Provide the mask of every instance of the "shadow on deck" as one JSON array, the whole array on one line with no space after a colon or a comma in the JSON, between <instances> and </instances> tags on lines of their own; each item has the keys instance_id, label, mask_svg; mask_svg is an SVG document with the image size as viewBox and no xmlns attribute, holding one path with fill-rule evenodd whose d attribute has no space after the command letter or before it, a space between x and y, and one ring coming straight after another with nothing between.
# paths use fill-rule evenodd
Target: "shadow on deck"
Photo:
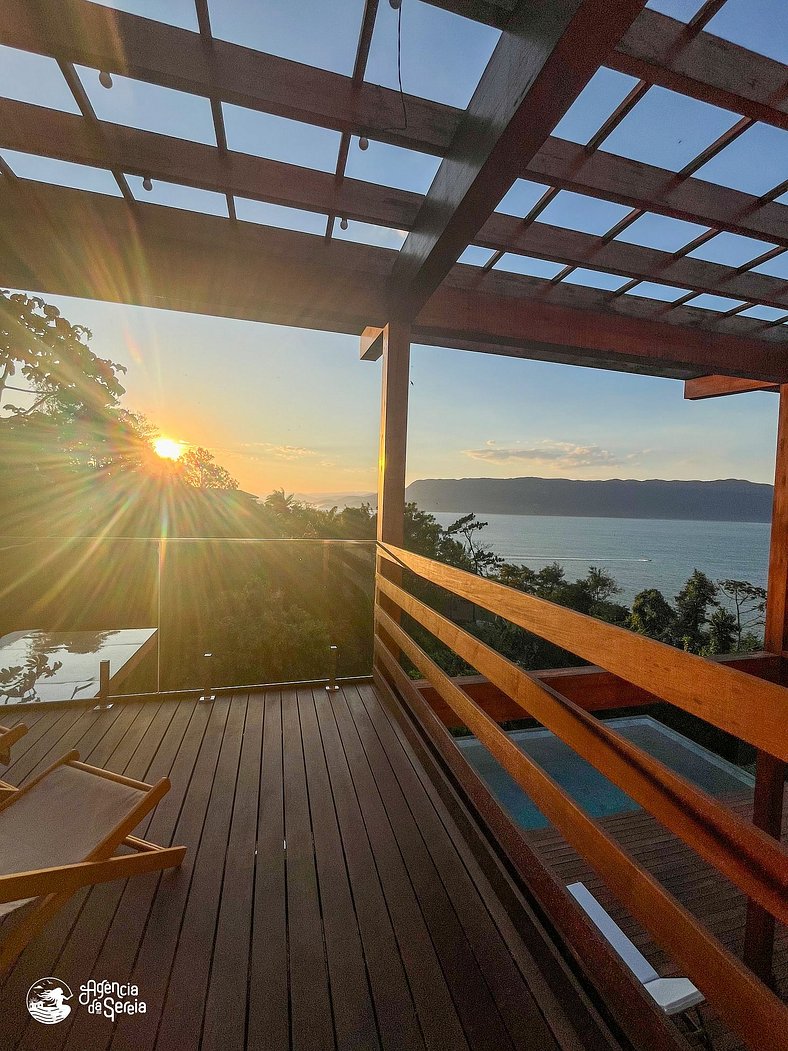
<instances>
[{"instance_id":1,"label":"shadow on deck","mask_svg":"<svg viewBox=\"0 0 788 1051\"><path fill-rule=\"evenodd\" d=\"M6 778L17 785L68 749L77 748L86 761L148 781L168 774L173 787L140 833L158 842L187 844L186 862L175 872L106 885L79 894L20 958L0 991L0 1047L124 1051L266 1048L487 1049L618 1048L524 903L516 923L493 890L429 777L371 684L330 693L320 689L236 693L210 704L169 701L117 704L108 712L54 707L23 712L30 731L17 747ZM54 974L76 992L89 979L136 983L148 1011L111 1020L77 1005L64 1023L46 1027L30 1019L24 1001L31 982Z\"/></svg>"}]
</instances>

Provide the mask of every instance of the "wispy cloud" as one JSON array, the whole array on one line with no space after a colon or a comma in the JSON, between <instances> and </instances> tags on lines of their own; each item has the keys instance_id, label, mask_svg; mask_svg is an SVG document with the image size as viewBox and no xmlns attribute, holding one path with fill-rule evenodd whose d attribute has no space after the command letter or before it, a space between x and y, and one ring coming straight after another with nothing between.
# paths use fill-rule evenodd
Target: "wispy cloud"
<instances>
[{"instance_id":1,"label":"wispy cloud","mask_svg":"<svg viewBox=\"0 0 788 1051\"><path fill-rule=\"evenodd\" d=\"M519 443L501 447L494 441L487 441L483 448L464 450L465 456L490 463L530 465L536 468L549 468L556 472L589 468L609 468L630 464L639 457L640 451L622 455L596 445L546 439L526 446Z\"/></svg>"},{"instance_id":2,"label":"wispy cloud","mask_svg":"<svg viewBox=\"0 0 788 1051\"><path fill-rule=\"evenodd\" d=\"M259 442L242 444L238 449L238 455L257 460L267 460L271 459L293 461L318 455L316 451L308 448L284 444Z\"/></svg>"}]
</instances>

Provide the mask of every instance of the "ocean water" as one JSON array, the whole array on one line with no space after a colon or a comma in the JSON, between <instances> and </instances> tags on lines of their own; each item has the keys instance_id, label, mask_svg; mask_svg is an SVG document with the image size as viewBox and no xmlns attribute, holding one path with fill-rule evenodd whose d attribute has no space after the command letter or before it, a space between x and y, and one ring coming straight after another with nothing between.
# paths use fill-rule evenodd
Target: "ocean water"
<instances>
[{"instance_id":1,"label":"ocean water","mask_svg":"<svg viewBox=\"0 0 788 1051\"><path fill-rule=\"evenodd\" d=\"M537 570L555 561L564 567L567 579L584 576L590 566L595 565L608 571L622 588L618 600L629 604L638 592L647 588L658 588L670 601L696 567L714 580L735 578L766 587L770 528L768 523L716 522L552 516L486 515L477 513L477 519L489 523L479 536L483 545L510 562L527 565ZM434 517L445 527L459 518L460 514L437 512Z\"/></svg>"}]
</instances>

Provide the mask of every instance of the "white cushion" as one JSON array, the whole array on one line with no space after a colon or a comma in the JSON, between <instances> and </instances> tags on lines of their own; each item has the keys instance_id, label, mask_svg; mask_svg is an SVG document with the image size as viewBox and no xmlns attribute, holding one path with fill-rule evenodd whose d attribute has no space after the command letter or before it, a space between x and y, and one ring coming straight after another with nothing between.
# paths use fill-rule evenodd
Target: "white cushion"
<instances>
[{"instance_id":1,"label":"white cushion","mask_svg":"<svg viewBox=\"0 0 788 1051\"><path fill-rule=\"evenodd\" d=\"M646 983L644 987L666 1014L671 1015L683 1012L703 1002L705 997L687 977L675 977L673 978L659 978Z\"/></svg>"}]
</instances>

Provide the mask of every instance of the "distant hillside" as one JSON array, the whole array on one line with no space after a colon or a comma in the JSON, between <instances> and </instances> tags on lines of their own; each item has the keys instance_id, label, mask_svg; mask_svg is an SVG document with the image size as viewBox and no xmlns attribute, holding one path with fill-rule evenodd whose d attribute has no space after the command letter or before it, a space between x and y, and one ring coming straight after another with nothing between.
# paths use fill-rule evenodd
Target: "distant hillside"
<instances>
[{"instance_id":1,"label":"distant hillside","mask_svg":"<svg viewBox=\"0 0 788 1051\"><path fill-rule=\"evenodd\" d=\"M407 487L407 499L416 502L421 509L436 512L491 514L513 514L723 521L770 521L773 486L736 479L725 479L710 481L608 479L593 481L553 478L521 477L504 479L487 478L425 479L414 482Z\"/></svg>"}]
</instances>

